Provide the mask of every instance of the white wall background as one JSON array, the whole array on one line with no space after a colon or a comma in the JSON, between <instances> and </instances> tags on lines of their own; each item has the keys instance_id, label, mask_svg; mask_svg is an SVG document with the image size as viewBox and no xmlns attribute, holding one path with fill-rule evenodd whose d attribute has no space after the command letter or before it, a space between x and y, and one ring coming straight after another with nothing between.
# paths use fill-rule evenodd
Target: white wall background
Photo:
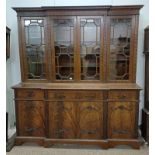
<instances>
[{"instance_id":1,"label":"white wall background","mask_svg":"<svg viewBox=\"0 0 155 155\"><path fill-rule=\"evenodd\" d=\"M14 110L13 95L13 91L11 90L11 86L15 85L21 81L20 68L19 58L18 39L18 32L17 23L16 12L11 8L14 7L30 7L51 6L79 6L84 5L82 6L89 5L140 5L144 5L140 12L139 23L138 45L137 58L137 84L139 84L143 89L144 87L144 60L143 49L144 29L148 24L149 26L149 1L147 0L25 0L6 0L6 22L7 26L11 29L11 55L10 59L7 60L6 68L7 74L7 90L6 88L7 94L7 100L6 109L9 113L9 129L13 128L14 120L15 122ZM143 106L144 98L143 100L144 91L141 91L140 102L140 116L139 123L141 123L141 110Z\"/></svg>"}]
</instances>

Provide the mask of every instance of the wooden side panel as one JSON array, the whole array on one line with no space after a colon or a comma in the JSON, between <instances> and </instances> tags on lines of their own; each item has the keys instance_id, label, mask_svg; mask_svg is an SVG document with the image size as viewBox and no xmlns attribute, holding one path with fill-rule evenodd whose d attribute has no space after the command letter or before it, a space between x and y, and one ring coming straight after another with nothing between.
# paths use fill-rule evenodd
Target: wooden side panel
<instances>
[{"instance_id":1,"label":"wooden side panel","mask_svg":"<svg viewBox=\"0 0 155 155\"><path fill-rule=\"evenodd\" d=\"M44 117L45 119L44 110L44 103L41 101L18 101L17 103L18 109L17 107L18 111L17 112L19 117L18 118L18 129L19 136L27 136L42 137L46 134L44 132L45 126L45 122Z\"/></svg>"},{"instance_id":2,"label":"wooden side panel","mask_svg":"<svg viewBox=\"0 0 155 155\"><path fill-rule=\"evenodd\" d=\"M77 108L77 122L79 127L78 132L78 138L83 139L102 139L103 137L103 103L101 102L81 102Z\"/></svg>"},{"instance_id":3,"label":"wooden side panel","mask_svg":"<svg viewBox=\"0 0 155 155\"><path fill-rule=\"evenodd\" d=\"M120 138L118 139L125 138L134 138L135 121L136 104L138 103L134 102L109 102L108 105L108 138Z\"/></svg>"}]
</instances>

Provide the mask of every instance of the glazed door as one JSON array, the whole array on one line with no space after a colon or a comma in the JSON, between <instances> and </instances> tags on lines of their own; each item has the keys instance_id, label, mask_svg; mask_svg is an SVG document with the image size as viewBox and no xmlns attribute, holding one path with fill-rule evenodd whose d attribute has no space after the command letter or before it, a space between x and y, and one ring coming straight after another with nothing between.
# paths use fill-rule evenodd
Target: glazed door
<instances>
[{"instance_id":1,"label":"glazed door","mask_svg":"<svg viewBox=\"0 0 155 155\"><path fill-rule=\"evenodd\" d=\"M49 79L48 71L47 56L47 45L46 38L47 40L46 28L47 30L46 18L42 17L22 17L21 20L23 26L21 30L23 35L20 41L23 47L23 48L19 49L24 51L21 52L21 57L22 77L25 82L26 81L28 80L31 81L35 80L40 81L45 81Z\"/></svg>"},{"instance_id":2,"label":"glazed door","mask_svg":"<svg viewBox=\"0 0 155 155\"><path fill-rule=\"evenodd\" d=\"M52 62L51 62L53 67L52 78L53 80L62 81L74 81L75 79L75 64L76 66L75 62L76 44L76 18L70 16L66 17L60 16L62 17L52 17L51 22L52 23L51 28L52 48L51 50Z\"/></svg>"},{"instance_id":3,"label":"glazed door","mask_svg":"<svg viewBox=\"0 0 155 155\"><path fill-rule=\"evenodd\" d=\"M29 136L40 137L44 137L45 135L45 122L44 107L44 103L41 101L17 101L16 109L17 117L18 121L17 119L18 135L19 136Z\"/></svg>"},{"instance_id":4,"label":"glazed door","mask_svg":"<svg viewBox=\"0 0 155 155\"><path fill-rule=\"evenodd\" d=\"M79 80L85 81L84 80L90 81L93 80L102 80L104 72L102 63L104 63L103 60L103 40L104 36L103 31L104 28L103 17L95 16L90 17L86 16L88 17L78 17L78 53L79 65L80 69L79 71L80 75Z\"/></svg>"},{"instance_id":5,"label":"glazed door","mask_svg":"<svg viewBox=\"0 0 155 155\"><path fill-rule=\"evenodd\" d=\"M120 16L117 16L113 17L109 17L108 22L108 42L107 61L107 80L112 82L116 81L123 82L125 81L126 82L132 81L133 72L134 62L134 57L136 57L134 54L134 31L132 27L134 27L135 19L129 16L127 17Z\"/></svg>"}]
</instances>

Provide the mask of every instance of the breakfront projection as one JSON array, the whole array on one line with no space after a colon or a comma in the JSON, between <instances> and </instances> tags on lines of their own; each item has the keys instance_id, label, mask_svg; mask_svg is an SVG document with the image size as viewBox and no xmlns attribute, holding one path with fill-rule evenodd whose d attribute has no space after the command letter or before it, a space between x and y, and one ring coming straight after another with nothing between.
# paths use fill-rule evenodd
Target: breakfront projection
<instances>
[{"instance_id":1,"label":"breakfront projection","mask_svg":"<svg viewBox=\"0 0 155 155\"><path fill-rule=\"evenodd\" d=\"M75 144L98 145L103 148L110 148L119 145L129 145L135 148L139 148L140 144L138 137L139 94L140 88L136 83L136 74L138 23L139 11L142 6L138 5L132 6L100 6L58 7L17 8L13 8L17 12L19 36L19 48L21 71L21 82L13 87L15 94L16 116L16 125L17 129L16 146L26 142L35 142L46 147L59 143L68 144Z\"/></svg>"}]
</instances>

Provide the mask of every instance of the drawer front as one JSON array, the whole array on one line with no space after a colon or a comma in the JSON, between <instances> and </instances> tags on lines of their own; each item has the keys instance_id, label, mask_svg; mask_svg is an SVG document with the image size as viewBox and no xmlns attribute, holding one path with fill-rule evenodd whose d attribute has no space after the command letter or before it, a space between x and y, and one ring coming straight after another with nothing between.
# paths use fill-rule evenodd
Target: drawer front
<instances>
[{"instance_id":1,"label":"drawer front","mask_svg":"<svg viewBox=\"0 0 155 155\"><path fill-rule=\"evenodd\" d=\"M59 90L57 91L53 91L49 90L48 93L48 99L53 100L86 100L90 101L97 100L103 100L103 95L102 91L63 91Z\"/></svg>"},{"instance_id":2,"label":"drawer front","mask_svg":"<svg viewBox=\"0 0 155 155\"><path fill-rule=\"evenodd\" d=\"M76 93L76 99L81 100L79 99L84 100L92 101L97 100L103 100L103 95L102 91L80 91Z\"/></svg>"},{"instance_id":3,"label":"drawer front","mask_svg":"<svg viewBox=\"0 0 155 155\"><path fill-rule=\"evenodd\" d=\"M31 99L44 99L44 91L42 90L26 89L20 89L16 90L16 98Z\"/></svg>"},{"instance_id":4,"label":"drawer front","mask_svg":"<svg viewBox=\"0 0 155 155\"><path fill-rule=\"evenodd\" d=\"M41 101L17 101L16 103L17 109L16 107L17 121L17 132L19 136L28 136L41 137L45 136L45 120L44 103Z\"/></svg>"},{"instance_id":5,"label":"drawer front","mask_svg":"<svg viewBox=\"0 0 155 155\"><path fill-rule=\"evenodd\" d=\"M131 90L127 91L129 90L111 90L113 91L109 91L108 95L108 99L115 100L137 100L138 98L138 92L134 90L129 91Z\"/></svg>"}]
</instances>

